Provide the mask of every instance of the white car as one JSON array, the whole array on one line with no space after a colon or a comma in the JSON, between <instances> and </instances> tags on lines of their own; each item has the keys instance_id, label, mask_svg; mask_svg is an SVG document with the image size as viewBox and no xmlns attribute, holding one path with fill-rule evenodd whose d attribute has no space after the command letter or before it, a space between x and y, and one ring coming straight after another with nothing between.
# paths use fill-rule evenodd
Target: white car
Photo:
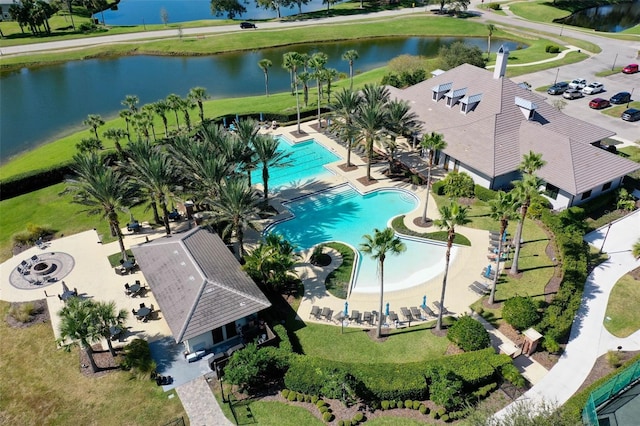
<instances>
[{"instance_id":1,"label":"white car","mask_svg":"<svg viewBox=\"0 0 640 426\"><path fill-rule=\"evenodd\" d=\"M581 78L575 78L577 79L573 79L569 84L569 88L576 89L583 89L587 84L586 80Z\"/></svg>"},{"instance_id":2,"label":"white car","mask_svg":"<svg viewBox=\"0 0 640 426\"><path fill-rule=\"evenodd\" d=\"M583 94L588 95L599 93L603 91L604 91L604 85L601 83L597 82L593 82L588 85L582 89Z\"/></svg>"}]
</instances>

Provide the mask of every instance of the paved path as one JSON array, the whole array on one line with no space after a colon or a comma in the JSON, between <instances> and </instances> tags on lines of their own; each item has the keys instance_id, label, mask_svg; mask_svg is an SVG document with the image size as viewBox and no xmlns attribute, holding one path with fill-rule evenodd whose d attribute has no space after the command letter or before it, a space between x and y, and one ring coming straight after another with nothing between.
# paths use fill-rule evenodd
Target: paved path
<instances>
[{"instance_id":1,"label":"paved path","mask_svg":"<svg viewBox=\"0 0 640 426\"><path fill-rule=\"evenodd\" d=\"M201 377L177 387L176 390L186 412L191 426L228 426L233 425L224 415L205 379L202 375Z\"/></svg>"},{"instance_id":2,"label":"paved path","mask_svg":"<svg viewBox=\"0 0 640 426\"><path fill-rule=\"evenodd\" d=\"M617 281L628 272L640 266L640 260L634 258L631 253L631 247L640 237L640 210L610 225L599 229L587 235L584 239L598 249L604 245L604 251L611 257L606 261L595 268L586 281L583 298L583 303L576 316L565 351L558 362L543 379L514 403L527 402L534 404L549 403L560 405L567 401L579 388L590 372L597 358L610 350L616 350L618 346L630 351L640 350L640 330L624 339L614 337L604 328L603 323L610 292ZM506 417L513 406L513 404L495 414L499 418Z\"/></svg>"}]
</instances>

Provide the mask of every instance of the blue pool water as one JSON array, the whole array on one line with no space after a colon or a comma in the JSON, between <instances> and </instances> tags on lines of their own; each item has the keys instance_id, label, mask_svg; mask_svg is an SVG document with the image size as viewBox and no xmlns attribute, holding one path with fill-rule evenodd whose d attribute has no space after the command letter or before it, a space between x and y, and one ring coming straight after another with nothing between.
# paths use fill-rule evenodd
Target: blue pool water
<instances>
[{"instance_id":1,"label":"blue pool water","mask_svg":"<svg viewBox=\"0 0 640 426\"><path fill-rule=\"evenodd\" d=\"M278 150L289 154L288 163L285 167L269 168L269 178L268 183L270 192L279 188L306 185L317 179L332 173L323 166L336 161L340 159L340 157L323 146L313 139L293 144L282 136L278 137L279 145ZM262 183L262 170L260 165L251 175L252 183Z\"/></svg>"},{"instance_id":2,"label":"blue pool water","mask_svg":"<svg viewBox=\"0 0 640 426\"><path fill-rule=\"evenodd\" d=\"M273 225L266 232L278 232L301 249L308 249L320 243L332 241L339 241L358 249L363 240L363 234L373 234L374 228L382 229L388 226L391 219L395 216L408 213L418 207L418 201L414 195L406 191L395 189L384 189L363 195L348 185L343 185L286 203L286 207L292 212L293 218ZM398 256L388 255L385 261L385 292L409 288L432 279L442 271L444 255L446 250L444 245L403 238L408 250ZM377 262L359 252L358 263L352 292L371 293L379 292L379 284L377 272ZM456 249L452 248L453 257Z\"/></svg>"}]
</instances>

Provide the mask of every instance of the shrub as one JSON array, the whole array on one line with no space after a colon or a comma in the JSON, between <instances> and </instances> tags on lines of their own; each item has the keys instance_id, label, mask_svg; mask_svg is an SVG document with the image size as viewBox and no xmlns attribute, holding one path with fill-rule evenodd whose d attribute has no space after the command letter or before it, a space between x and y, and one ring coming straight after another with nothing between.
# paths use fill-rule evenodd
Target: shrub
<instances>
[{"instance_id":1,"label":"shrub","mask_svg":"<svg viewBox=\"0 0 640 426\"><path fill-rule=\"evenodd\" d=\"M430 373L431 382L429 387L430 399L435 403L449 409L459 407L463 402L462 393L463 383L459 376L452 372L451 371L447 372L439 370L435 370Z\"/></svg>"},{"instance_id":2,"label":"shrub","mask_svg":"<svg viewBox=\"0 0 640 426\"><path fill-rule=\"evenodd\" d=\"M493 10L499 10L501 9L501 5L498 3L489 3L487 7Z\"/></svg>"},{"instance_id":3,"label":"shrub","mask_svg":"<svg viewBox=\"0 0 640 426\"><path fill-rule=\"evenodd\" d=\"M386 400L383 400L381 403L381 409L384 410L388 410L390 407L390 401Z\"/></svg>"},{"instance_id":4,"label":"shrub","mask_svg":"<svg viewBox=\"0 0 640 426\"><path fill-rule=\"evenodd\" d=\"M297 394L296 392L290 392L287 397L288 401L292 402L296 400Z\"/></svg>"},{"instance_id":5,"label":"shrub","mask_svg":"<svg viewBox=\"0 0 640 426\"><path fill-rule=\"evenodd\" d=\"M282 394L283 398L287 399L289 394L289 390L288 389L283 389L281 392L281 396Z\"/></svg>"},{"instance_id":6,"label":"shrub","mask_svg":"<svg viewBox=\"0 0 640 426\"><path fill-rule=\"evenodd\" d=\"M33 320L33 315L36 311L33 302L25 302L27 303L12 304L9 310L8 314L12 317L17 321L23 323L27 323Z\"/></svg>"},{"instance_id":7,"label":"shrub","mask_svg":"<svg viewBox=\"0 0 640 426\"><path fill-rule=\"evenodd\" d=\"M476 184L475 186L474 184L474 189L475 197L480 200L483 201L487 202L492 200L496 198L497 194L497 191L494 191L490 189L484 187L480 185Z\"/></svg>"},{"instance_id":8,"label":"shrub","mask_svg":"<svg viewBox=\"0 0 640 426\"><path fill-rule=\"evenodd\" d=\"M300 393L297 393L296 398L297 401L300 402L304 402L305 398L305 395Z\"/></svg>"},{"instance_id":9,"label":"shrub","mask_svg":"<svg viewBox=\"0 0 640 426\"><path fill-rule=\"evenodd\" d=\"M25 231L18 232L12 236L13 243L16 245L33 245L38 239L48 237L56 232L47 225L37 225L32 223L28 223Z\"/></svg>"},{"instance_id":10,"label":"shrub","mask_svg":"<svg viewBox=\"0 0 640 426\"><path fill-rule=\"evenodd\" d=\"M339 420L338 422L338 426L345 426L345 424L344 420Z\"/></svg>"},{"instance_id":11,"label":"shrub","mask_svg":"<svg viewBox=\"0 0 640 426\"><path fill-rule=\"evenodd\" d=\"M442 180L432 183L432 190L434 194L442 196L443 194L444 196L444 182L445 181Z\"/></svg>"},{"instance_id":12,"label":"shrub","mask_svg":"<svg viewBox=\"0 0 640 426\"><path fill-rule=\"evenodd\" d=\"M429 414L429 408L425 405L420 403L419 412L424 415Z\"/></svg>"},{"instance_id":13,"label":"shrub","mask_svg":"<svg viewBox=\"0 0 640 426\"><path fill-rule=\"evenodd\" d=\"M318 402L319 398L317 395L313 395L312 397L311 395L311 403L315 404L314 405Z\"/></svg>"},{"instance_id":14,"label":"shrub","mask_svg":"<svg viewBox=\"0 0 640 426\"><path fill-rule=\"evenodd\" d=\"M439 410L435 410L431 411L431 417L434 419L438 419L440 417L438 411Z\"/></svg>"},{"instance_id":15,"label":"shrub","mask_svg":"<svg viewBox=\"0 0 640 426\"><path fill-rule=\"evenodd\" d=\"M479 399L483 399L487 397L491 392L497 388L497 383L494 382L487 385L481 387L472 393L473 396Z\"/></svg>"},{"instance_id":16,"label":"shrub","mask_svg":"<svg viewBox=\"0 0 640 426\"><path fill-rule=\"evenodd\" d=\"M156 370L156 364L151 355L148 342L142 339L136 339L124 347L124 358L121 365L124 369L140 375L147 375Z\"/></svg>"},{"instance_id":17,"label":"shrub","mask_svg":"<svg viewBox=\"0 0 640 426\"><path fill-rule=\"evenodd\" d=\"M329 412L325 412L324 414L323 412L323 420L328 423L329 422L330 422L334 419L334 415L333 414Z\"/></svg>"},{"instance_id":18,"label":"shrub","mask_svg":"<svg viewBox=\"0 0 640 426\"><path fill-rule=\"evenodd\" d=\"M474 183L472 178L467 173L452 171L443 179L444 185L444 194L451 198L457 198L464 197L471 198L474 194Z\"/></svg>"},{"instance_id":19,"label":"shrub","mask_svg":"<svg viewBox=\"0 0 640 426\"><path fill-rule=\"evenodd\" d=\"M316 403L315 405L319 408L325 406L326 404L327 403L323 400L319 399Z\"/></svg>"},{"instance_id":20,"label":"shrub","mask_svg":"<svg viewBox=\"0 0 640 426\"><path fill-rule=\"evenodd\" d=\"M413 407L411 407L415 410L418 410L422 404L420 401L413 401Z\"/></svg>"},{"instance_id":21,"label":"shrub","mask_svg":"<svg viewBox=\"0 0 640 426\"><path fill-rule=\"evenodd\" d=\"M560 345L553 337L546 335L548 336L544 336L542 343L542 347L546 350L551 353L558 353L560 350Z\"/></svg>"},{"instance_id":22,"label":"shrub","mask_svg":"<svg viewBox=\"0 0 640 426\"><path fill-rule=\"evenodd\" d=\"M292 359L291 365L284 377L286 387L301 393L320 395L329 398L342 399L344 395L348 398L346 402L355 398L356 382L354 378L348 371L346 367L340 364L317 358L306 356Z\"/></svg>"},{"instance_id":23,"label":"shrub","mask_svg":"<svg viewBox=\"0 0 640 426\"><path fill-rule=\"evenodd\" d=\"M396 406L399 410L400 409L404 408L404 402L402 401L398 401L396 402Z\"/></svg>"},{"instance_id":24,"label":"shrub","mask_svg":"<svg viewBox=\"0 0 640 426\"><path fill-rule=\"evenodd\" d=\"M558 46L552 46L549 51L549 53L556 54L560 52L560 47Z\"/></svg>"},{"instance_id":25,"label":"shrub","mask_svg":"<svg viewBox=\"0 0 640 426\"><path fill-rule=\"evenodd\" d=\"M280 340L279 347L283 351L292 353L293 351L292 345L286 329L282 324L278 324L273 327L273 332L277 335Z\"/></svg>"},{"instance_id":26,"label":"shrub","mask_svg":"<svg viewBox=\"0 0 640 426\"><path fill-rule=\"evenodd\" d=\"M320 413L324 413L323 414L329 411L329 407L327 406L322 406L318 408Z\"/></svg>"},{"instance_id":27,"label":"shrub","mask_svg":"<svg viewBox=\"0 0 640 426\"><path fill-rule=\"evenodd\" d=\"M515 386L520 387L525 387L525 380L516 367L511 363L504 365L500 368L500 372L503 378L511 383Z\"/></svg>"},{"instance_id":28,"label":"shrub","mask_svg":"<svg viewBox=\"0 0 640 426\"><path fill-rule=\"evenodd\" d=\"M280 352L271 348L266 348L260 349L254 344L249 344L243 349L235 352L230 359L225 369L225 378L228 382L242 387L257 388L268 382L267 378L281 375L286 368L286 360L279 356Z\"/></svg>"},{"instance_id":29,"label":"shrub","mask_svg":"<svg viewBox=\"0 0 640 426\"><path fill-rule=\"evenodd\" d=\"M508 299L504 304L502 315L505 321L518 330L523 330L528 328L537 323L539 319L539 315L537 311L537 307L529 297L516 296L515 297Z\"/></svg>"},{"instance_id":30,"label":"shrub","mask_svg":"<svg viewBox=\"0 0 640 426\"><path fill-rule=\"evenodd\" d=\"M463 350L467 352L488 348L490 345L490 338L489 334L482 324L468 315L463 315L450 327L447 333L447 338Z\"/></svg>"},{"instance_id":31,"label":"shrub","mask_svg":"<svg viewBox=\"0 0 640 426\"><path fill-rule=\"evenodd\" d=\"M617 368L621 366L622 362L621 361L619 352L611 350L607 352L607 361L609 365L613 368Z\"/></svg>"},{"instance_id":32,"label":"shrub","mask_svg":"<svg viewBox=\"0 0 640 426\"><path fill-rule=\"evenodd\" d=\"M359 413L356 413L353 419L355 421L358 423L363 421L364 419L364 414L361 412L357 412Z\"/></svg>"},{"instance_id":33,"label":"shrub","mask_svg":"<svg viewBox=\"0 0 640 426\"><path fill-rule=\"evenodd\" d=\"M397 406L397 401L393 400L391 400L389 405L390 407L390 409L395 409Z\"/></svg>"},{"instance_id":34,"label":"shrub","mask_svg":"<svg viewBox=\"0 0 640 426\"><path fill-rule=\"evenodd\" d=\"M404 401L404 406L405 408L412 409L413 405L413 401L409 399L408 399Z\"/></svg>"},{"instance_id":35,"label":"shrub","mask_svg":"<svg viewBox=\"0 0 640 426\"><path fill-rule=\"evenodd\" d=\"M308 403L312 402L311 401L311 396L309 395L305 395L304 401Z\"/></svg>"}]
</instances>

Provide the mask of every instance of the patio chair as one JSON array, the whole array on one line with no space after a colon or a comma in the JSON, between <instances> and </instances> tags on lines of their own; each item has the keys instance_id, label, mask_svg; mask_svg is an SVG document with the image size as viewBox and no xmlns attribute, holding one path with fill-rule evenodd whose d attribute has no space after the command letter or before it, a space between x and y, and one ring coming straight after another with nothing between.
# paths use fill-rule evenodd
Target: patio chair
<instances>
[{"instance_id":1,"label":"patio chair","mask_svg":"<svg viewBox=\"0 0 640 426\"><path fill-rule=\"evenodd\" d=\"M37 255L33 255L31 258L32 263L33 262L38 261L38 257Z\"/></svg>"},{"instance_id":2,"label":"patio chair","mask_svg":"<svg viewBox=\"0 0 640 426\"><path fill-rule=\"evenodd\" d=\"M331 321L333 313L333 310L329 309L328 310L324 316L325 320L327 321ZM323 311L324 313L324 310Z\"/></svg>"},{"instance_id":3,"label":"patio chair","mask_svg":"<svg viewBox=\"0 0 640 426\"><path fill-rule=\"evenodd\" d=\"M349 320L354 321L357 323L359 323L360 322L361 314L358 310L353 310L350 315L349 318Z\"/></svg>"},{"instance_id":4,"label":"patio chair","mask_svg":"<svg viewBox=\"0 0 640 426\"><path fill-rule=\"evenodd\" d=\"M420 311L417 307L410 307L410 310L412 315L415 320L421 320L423 319L422 315Z\"/></svg>"},{"instance_id":5,"label":"patio chair","mask_svg":"<svg viewBox=\"0 0 640 426\"><path fill-rule=\"evenodd\" d=\"M413 319L413 317L410 311L405 307L401 307L401 312L405 320L409 321L409 324Z\"/></svg>"},{"instance_id":6,"label":"patio chair","mask_svg":"<svg viewBox=\"0 0 640 426\"><path fill-rule=\"evenodd\" d=\"M137 316L137 312L134 307L133 309L132 307L132 314L135 316Z\"/></svg>"},{"instance_id":7,"label":"patio chair","mask_svg":"<svg viewBox=\"0 0 640 426\"><path fill-rule=\"evenodd\" d=\"M363 322L367 323L371 325L372 325L372 316L371 312L367 311L365 311L363 315Z\"/></svg>"},{"instance_id":8,"label":"patio chair","mask_svg":"<svg viewBox=\"0 0 640 426\"><path fill-rule=\"evenodd\" d=\"M140 303L139 307L141 308L145 308L145 303Z\"/></svg>"},{"instance_id":9,"label":"patio chair","mask_svg":"<svg viewBox=\"0 0 640 426\"><path fill-rule=\"evenodd\" d=\"M439 301L434 301L433 304L436 309L443 314L450 314L450 312L445 308L447 307L442 306Z\"/></svg>"},{"instance_id":10,"label":"patio chair","mask_svg":"<svg viewBox=\"0 0 640 426\"><path fill-rule=\"evenodd\" d=\"M340 322L346 318L343 311L341 310L333 316L333 321L340 323Z\"/></svg>"},{"instance_id":11,"label":"patio chair","mask_svg":"<svg viewBox=\"0 0 640 426\"><path fill-rule=\"evenodd\" d=\"M321 312L319 306L318 306L313 305L310 314L310 318L313 317L317 319L319 316Z\"/></svg>"},{"instance_id":12,"label":"patio chair","mask_svg":"<svg viewBox=\"0 0 640 426\"><path fill-rule=\"evenodd\" d=\"M425 306L421 306L421 307L427 316L434 317L436 317L436 315L428 306L424 305Z\"/></svg>"}]
</instances>

